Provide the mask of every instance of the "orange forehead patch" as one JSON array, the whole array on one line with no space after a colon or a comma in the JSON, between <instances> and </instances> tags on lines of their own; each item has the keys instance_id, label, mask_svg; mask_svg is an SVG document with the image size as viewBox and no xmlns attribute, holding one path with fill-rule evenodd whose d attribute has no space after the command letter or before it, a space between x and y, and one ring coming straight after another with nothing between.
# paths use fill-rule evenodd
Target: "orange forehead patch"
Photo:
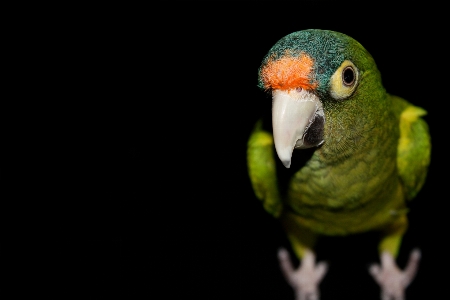
<instances>
[{"instance_id":1,"label":"orange forehead patch","mask_svg":"<svg viewBox=\"0 0 450 300\"><path fill-rule=\"evenodd\" d=\"M310 76L314 61L311 57L303 53L295 57L287 53L286 55L278 59L272 59L271 57L261 71L261 75L265 90L266 89L274 89L287 90L297 88L302 88L308 90L313 89L318 86L316 82L312 83Z\"/></svg>"}]
</instances>

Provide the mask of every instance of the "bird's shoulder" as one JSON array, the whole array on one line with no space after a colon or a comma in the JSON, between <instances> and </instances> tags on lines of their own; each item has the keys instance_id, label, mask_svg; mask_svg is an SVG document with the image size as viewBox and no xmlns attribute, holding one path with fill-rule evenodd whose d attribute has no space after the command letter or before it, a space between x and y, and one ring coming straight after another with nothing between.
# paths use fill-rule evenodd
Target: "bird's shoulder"
<instances>
[{"instance_id":1,"label":"bird's shoulder","mask_svg":"<svg viewBox=\"0 0 450 300\"><path fill-rule=\"evenodd\" d=\"M396 113L399 117L399 130L400 134L397 149L397 164L399 176L405 188L407 200L410 200L416 196L424 184L430 160L431 146L431 140L428 125L423 117L427 114L426 110L407 101L400 97L391 95L392 101L392 105Z\"/></svg>"},{"instance_id":2,"label":"bird's shoulder","mask_svg":"<svg viewBox=\"0 0 450 300\"><path fill-rule=\"evenodd\" d=\"M254 127L250 135L247 145L247 161L248 173L256 196L261 200L266 211L277 217L280 215L283 206L279 193L276 174L276 163L274 157L274 144L272 134L264 129L262 120L259 120Z\"/></svg>"}]
</instances>

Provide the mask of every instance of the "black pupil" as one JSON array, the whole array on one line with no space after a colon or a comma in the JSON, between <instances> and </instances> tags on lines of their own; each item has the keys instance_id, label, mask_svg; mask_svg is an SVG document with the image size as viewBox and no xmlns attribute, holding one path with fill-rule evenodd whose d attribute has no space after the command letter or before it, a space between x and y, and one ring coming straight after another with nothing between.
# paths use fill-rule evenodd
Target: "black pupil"
<instances>
[{"instance_id":1,"label":"black pupil","mask_svg":"<svg viewBox=\"0 0 450 300\"><path fill-rule=\"evenodd\" d=\"M348 68L344 70L343 76L344 82L345 84L349 84L353 83L354 77L354 73L352 69L350 68Z\"/></svg>"}]
</instances>

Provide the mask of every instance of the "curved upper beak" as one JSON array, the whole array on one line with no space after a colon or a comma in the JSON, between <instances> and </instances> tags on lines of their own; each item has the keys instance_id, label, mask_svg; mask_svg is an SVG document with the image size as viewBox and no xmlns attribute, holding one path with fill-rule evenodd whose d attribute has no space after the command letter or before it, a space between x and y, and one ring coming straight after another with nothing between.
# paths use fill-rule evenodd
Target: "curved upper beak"
<instances>
[{"instance_id":1,"label":"curved upper beak","mask_svg":"<svg viewBox=\"0 0 450 300\"><path fill-rule=\"evenodd\" d=\"M311 144L305 137L309 128L314 122L316 118L324 118L322 103L316 95L304 89L292 89L287 91L279 90L273 90L272 95L273 100L272 109L272 119L274 142L277 154L280 159L286 168L290 168L292 153L295 148L304 149L320 145L323 141L322 137Z\"/></svg>"}]
</instances>

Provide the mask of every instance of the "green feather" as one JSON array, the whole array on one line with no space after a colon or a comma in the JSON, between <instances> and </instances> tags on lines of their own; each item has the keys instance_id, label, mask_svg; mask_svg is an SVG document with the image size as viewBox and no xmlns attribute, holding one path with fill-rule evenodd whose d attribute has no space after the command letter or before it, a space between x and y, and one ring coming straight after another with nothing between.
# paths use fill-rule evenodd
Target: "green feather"
<instances>
[{"instance_id":1,"label":"green feather","mask_svg":"<svg viewBox=\"0 0 450 300\"><path fill-rule=\"evenodd\" d=\"M272 134L263 130L260 120L249 138L247 154L249 174L256 195L270 214L280 218L297 254L301 257L305 247L311 247L311 234L303 236L299 232L311 232L316 235L344 235L372 230L384 230L385 236L380 243L380 251L387 249L396 255L400 244L401 238L407 227L407 200L414 198L424 184L429 163L431 144L427 125L422 118L426 111L409 103L405 100L387 93L382 84L381 76L372 57L362 45L347 35L331 31L310 29L289 34L278 41L265 56L259 70L259 87L264 88L260 72L270 60L282 58L285 54L294 55L305 53L314 59L312 74L318 84L315 92L322 102L325 118L323 144L317 147L309 160L295 170L287 185L287 190L279 190L281 186L277 177L276 160ZM359 70L359 80L354 92L343 100L335 100L330 92L332 76L345 60L351 61ZM289 172L282 168L277 172Z\"/></svg>"},{"instance_id":2,"label":"green feather","mask_svg":"<svg viewBox=\"0 0 450 300\"><path fill-rule=\"evenodd\" d=\"M247 154L248 160L248 168L253 188L257 197L263 201L263 205L266 211L278 218L282 210L282 202L278 191L277 182L275 160L272 135L268 132L262 129L262 121L260 120L256 124L248 142Z\"/></svg>"}]
</instances>

